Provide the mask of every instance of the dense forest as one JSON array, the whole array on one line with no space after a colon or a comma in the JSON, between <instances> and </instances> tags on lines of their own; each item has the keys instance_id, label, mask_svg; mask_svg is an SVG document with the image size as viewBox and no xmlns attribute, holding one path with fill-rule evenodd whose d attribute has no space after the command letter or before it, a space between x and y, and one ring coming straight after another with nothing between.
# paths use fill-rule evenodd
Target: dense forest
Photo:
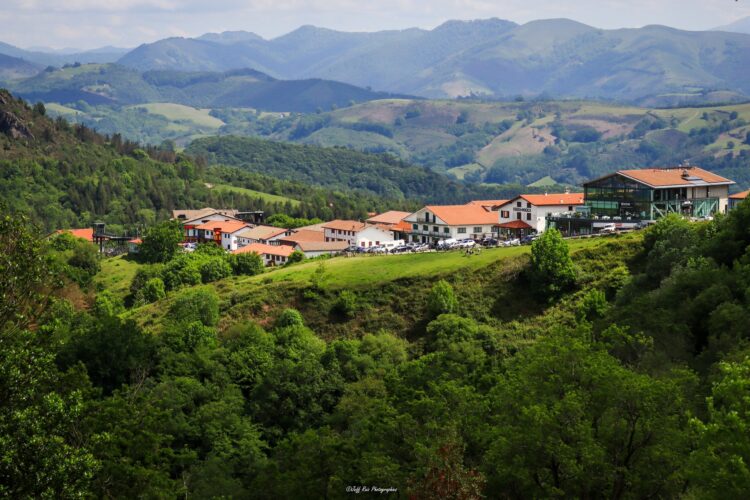
<instances>
[{"instance_id":1,"label":"dense forest","mask_svg":"<svg viewBox=\"0 0 750 500\"><path fill-rule=\"evenodd\" d=\"M0 336L5 354L0 360L2 395L0 487L6 496L103 497L343 498L354 487L389 489L395 496L416 498L651 497L740 498L750 489L747 394L750 375L748 348L750 261L750 203L746 202L727 216L696 225L671 215L641 234L567 243L551 229L527 251L489 250L476 261L454 254L372 258L370 268L407 270L401 258L434 269L393 280L370 270L366 286L354 276L363 258L301 263L265 273L207 249L187 258L173 252L146 252L141 263L116 258L99 261L89 245L64 236L42 242L24 217L3 217L0 229ZM135 266L134 278L125 291L106 285L116 266ZM146 242L156 248L168 225L147 233Z\"/></svg>"}]
</instances>

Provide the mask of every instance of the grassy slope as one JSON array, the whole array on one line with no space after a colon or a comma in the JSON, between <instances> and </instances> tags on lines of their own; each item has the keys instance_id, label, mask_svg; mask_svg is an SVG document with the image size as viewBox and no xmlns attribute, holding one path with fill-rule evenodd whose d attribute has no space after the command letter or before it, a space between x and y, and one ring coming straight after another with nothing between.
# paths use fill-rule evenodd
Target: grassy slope
<instances>
[{"instance_id":1,"label":"grassy slope","mask_svg":"<svg viewBox=\"0 0 750 500\"><path fill-rule=\"evenodd\" d=\"M153 114L161 115L171 121L187 121L199 127L203 127L213 129L217 129L226 124L221 120L209 115L210 109L200 109L179 104L169 103L149 103L147 104L141 104L131 107L144 109Z\"/></svg>"},{"instance_id":2,"label":"grassy slope","mask_svg":"<svg viewBox=\"0 0 750 500\"><path fill-rule=\"evenodd\" d=\"M391 256L370 256L311 261L249 277L231 277L205 286L215 289L222 302L222 324L226 326L238 321L252 319L262 323L270 321L283 307L295 307L302 310L307 320L324 336L346 336L396 325L408 330L421 320L424 299L434 281L442 277L458 283L465 307L496 311L497 317L511 321L521 314L538 312L538 306L529 299L530 289L506 283L519 269L519 259L530 252L529 246L483 250L480 255L466 257L462 251ZM328 313L340 290L351 290L369 304L353 322L346 322ZM162 317L178 292L171 294L163 301L129 311L128 316L145 326L159 331ZM572 254L598 248L610 242L624 242L631 247L638 235L612 237L569 241ZM309 301L303 298L303 292L312 287L317 273L319 296Z\"/></svg>"},{"instance_id":3,"label":"grassy slope","mask_svg":"<svg viewBox=\"0 0 750 500\"><path fill-rule=\"evenodd\" d=\"M97 289L110 291L117 297L123 298L129 294L129 287L140 265L134 261L128 259L127 256L118 256L118 257L103 259L101 263L101 270L95 277L94 282Z\"/></svg>"},{"instance_id":4,"label":"grassy slope","mask_svg":"<svg viewBox=\"0 0 750 500\"><path fill-rule=\"evenodd\" d=\"M210 189L220 192L231 192L243 194L248 196L260 198L266 201L276 203L290 203L294 206L298 206L301 201L284 196L271 194L240 187L218 184L220 185L212 185Z\"/></svg>"}]
</instances>

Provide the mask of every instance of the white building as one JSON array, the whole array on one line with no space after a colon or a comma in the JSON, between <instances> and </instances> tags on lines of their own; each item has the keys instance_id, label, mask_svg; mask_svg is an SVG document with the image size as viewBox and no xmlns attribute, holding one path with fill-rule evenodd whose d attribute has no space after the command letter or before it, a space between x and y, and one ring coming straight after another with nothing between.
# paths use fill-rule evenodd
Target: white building
<instances>
[{"instance_id":1,"label":"white building","mask_svg":"<svg viewBox=\"0 0 750 500\"><path fill-rule=\"evenodd\" d=\"M325 242L347 242L349 246L368 247L376 246L386 242L394 241L394 236L392 231L386 226L374 225L356 221L344 220L334 220L323 225Z\"/></svg>"},{"instance_id":2,"label":"white building","mask_svg":"<svg viewBox=\"0 0 750 500\"><path fill-rule=\"evenodd\" d=\"M207 242L212 241L226 250L232 251L238 249L238 241L237 236L240 232L249 227L245 222L234 220L228 221L210 221L195 227L197 234L198 242Z\"/></svg>"},{"instance_id":3,"label":"white building","mask_svg":"<svg viewBox=\"0 0 750 500\"><path fill-rule=\"evenodd\" d=\"M499 221L501 225L509 226L512 221L515 225L520 221L524 222L532 231L541 232L545 230L547 215L565 212L575 212L578 207L584 205L584 198L583 193L553 193L548 194L520 195L499 206Z\"/></svg>"},{"instance_id":4,"label":"white building","mask_svg":"<svg viewBox=\"0 0 750 500\"><path fill-rule=\"evenodd\" d=\"M180 211L183 212L201 212L197 216L189 219L177 218L177 220L181 220L185 231L185 239L189 242L199 242L204 240L205 231L197 229L200 226L212 222L240 221L236 218L219 211L208 212L204 211ZM213 238L212 234L210 239Z\"/></svg>"},{"instance_id":5,"label":"white building","mask_svg":"<svg viewBox=\"0 0 750 500\"><path fill-rule=\"evenodd\" d=\"M432 243L449 238L462 239L470 238L478 240L495 235L498 222L498 213L487 209L478 204L469 204L465 205L435 205L427 206L408 216L403 220L412 226L409 232L410 242Z\"/></svg>"},{"instance_id":6,"label":"white building","mask_svg":"<svg viewBox=\"0 0 750 500\"><path fill-rule=\"evenodd\" d=\"M260 225L245 229L237 234L238 244L241 247L254 243L273 244L273 242L289 234L287 229L270 226Z\"/></svg>"},{"instance_id":7,"label":"white building","mask_svg":"<svg viewBox=\"0 0 750 500\"><path fill-rule=\"evenodd\" d=\"M240 248L233 251L234 254L249 253L256 253L261 257L265 266L280 266L286 264L290 255L296 250L288 245L271 245L259 243L253 243Z\"/></svg>"}]
</instances>

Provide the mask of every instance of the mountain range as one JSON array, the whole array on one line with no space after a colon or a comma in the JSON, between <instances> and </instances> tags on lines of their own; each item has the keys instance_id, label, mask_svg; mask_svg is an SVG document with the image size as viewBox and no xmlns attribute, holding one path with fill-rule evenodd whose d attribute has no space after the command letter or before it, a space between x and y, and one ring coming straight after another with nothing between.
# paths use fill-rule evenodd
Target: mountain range
<instances>
[{"instance_id":1,"label":"mountain range","mask_svg":"<svg viewBox=\"0 0 750 500\"><path fill-rule=\"evenodd\" d=\"M493 98L542 95L557 98L591 98L652 105L664 101L671 104L719 90L724 101L742 101L750 94L750 34L728 32L743 31L743 20L717 31L685 31L662 26L608 30L599 29L567 19L539 20L520 25L500 19L450 21L432 30L416 29L351 34L307 25L270 41L248 31L209 33L196 38L168 38L130 50L109 48L74 54L33 52L0 43L0 53L41 66L75 62L116 63L143 72L157 70L218 73L251 68L278 80L325 79L388 92L438 98L478 95ZM6 68L11 63L0 61L0 67L11 76L18 73Z\"/></svg>"},{"instance_id":2,"label":"mountain range","mask_svg":"<svg viewBox=\"0 0 750 500\"><path fill-rule=\"evenodd\" d=\"M394 97L407 97L372 91L344 83L317 79L293 80L278 80L256 70L240 69L222 72L182 72L170 70L156 70L143 72L117 64L90 64L70 66L60 69L48 69L30 78L16 82L10 88L31 102L39 101L66 104L81 101L94 105L123 105L165 102L204 108L252 108L267 111L286 111L310 113L319 110L347 106L354 102L361 102Z\"/></svg>"},{"instance_id":3,"label":"mountain range","mask_svg":"<svg viewBox=\"0 0 750 500\"><path fill-rule=\"evenodd\" d=\"M727 90L740 96L750 94L750 35L715 31L691 32L660 26L648 26L637 29L602 30L566 19L540 20L521 25L498 19L473 21L450 21L432 30L413 29L367 33L345 33L306 25L286 35L270 40L248 33L213 34L197 38L171 38L140 46L122 57L118 63L141 70L164 69L198 71L223 71L243 67L251 67L278 78L326 78L360 86L430 97L455 97L476 94L498 97L547 94L556 97L584 97L635 102L656 95L712 90Z\"/></svg>"}]
</instances>

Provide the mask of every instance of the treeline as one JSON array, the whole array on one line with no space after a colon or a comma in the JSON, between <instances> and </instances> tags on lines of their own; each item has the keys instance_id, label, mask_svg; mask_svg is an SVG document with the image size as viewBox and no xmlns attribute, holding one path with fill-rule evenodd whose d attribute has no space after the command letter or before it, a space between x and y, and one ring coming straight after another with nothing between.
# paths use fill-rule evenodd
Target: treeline
<instances>
[{"instance_id":1,"label":"treeline","mask_svg":"<svg viewBox=\"0 0 750 500\"><path fill-rule=\"evenodd\" d=\"M410 165L389 155L374 155L341 148L327 148L289 144L246 137L229 137L199 138L186 149L187 153L206 160L210 164L220 164L233 166L286 180L291 180L342 191L352 191L393 199L411 199L434 203L464 203L473 199L510 198L525 188L517 185L498 186L492 187L458 183L439 173L434 172L425 167Z\"/></svg>"}]
</instances>

